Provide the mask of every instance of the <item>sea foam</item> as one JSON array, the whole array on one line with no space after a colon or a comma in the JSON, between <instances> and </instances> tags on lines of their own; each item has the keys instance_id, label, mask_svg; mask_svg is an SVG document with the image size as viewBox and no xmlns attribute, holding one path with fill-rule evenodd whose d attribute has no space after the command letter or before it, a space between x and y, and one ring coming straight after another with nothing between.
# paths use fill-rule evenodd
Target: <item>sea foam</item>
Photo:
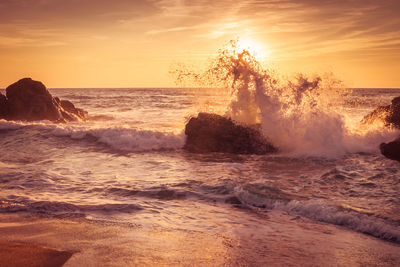
<instances>
[{"instance_id":1,"label":"sea foam","mask_svg":"<svg viewBox=\"0 0 400 267\"><path fill-rule=\"evenodd\" d=\"M238 45L237 41L231 41L224 49L220 50L218 56L211 63L208 69L203 73L177 70L178 80L182 80L186 77L195 78L195 81L214 83L231 89L232 99L227 105L226 115L236 121L243 124L260 124L264 135L282 152L297 156L313 156L336 157L349 153L364 152L377 152L379 144L389 140L398 135L398 131L386 129L382 127L362 127L360 123L351 122L344 114L345 98L352 93L337 79L332 74L316 75L311 77L299 74L292 79L281 78L273 71L264 69L252 54Z\"/></svg>"},{"instance_id":2,"label":"sea foam","mask_svg":"<svg viewBox=\"0 0 400 267\"><path fill-rule=\"evenodd\" d=\"M184 144L184 137L183 133L179 134L164 132L117 127L107 128L97 128L73 127L66 126L68 127L57 127L51 132L56 136L67 136L73 139L82 139L88 136L95 137L97 142L108 145L112 148L120 151L137 152L168 150L174 150L182 148Z\"/></svg>"},{"instance_id":3,"label":"sea foam","mask_svg":"<svg viewBox=\"0 0 400 267\"><path fill-rule=\"evenodd\" d=\"M24 124L16 122L3 120L4 119L0 119L0 130L12 130L19 129L25 126L24 125Z\"/></svg>"},{"instance_id":4,"label":"sea foam","mask_svg":"<svg viewBox=\"0 0 400 267\"><path fill-rule=\"evenodd\" d=\"M236 187L234 190L234 195L239 199L242 204L252 207L261 207L267 209L274 209L284 211L294 216L299 215L312 220L338 225L356 231L374 236L386 240L400 243L400 228L395 222L391 223L382 219L373 216L373 215L357 211L350 208L345 208L342 206L335 206L319 200L302 200L278 199L268 198L248 191L240 187Z\"/></svg>"},{"instance_id":5,"label":"sea foam","mask_svg":"<svg viewBox=\"0 0 400 267\"><path fill-rule=\"evenodd\" d=\"M0 120L0 130L15 130L27 127L33 127L47 131L42 134L47 134L48 130L54 136L63 137L67 137L78 140L87 138L88 137L94 137L96 142L107 145L113 149L120 151L135 152L155 151L164 150L173 150L180 149L183 147L185 140L184 132L178 134L167 132L156 131L114 126L106 127L102 127L94 126L86 122L62 125L64 124L55 124L48 121L29 122L17 121L15 122Z\"/></svg>"}]
</instances>

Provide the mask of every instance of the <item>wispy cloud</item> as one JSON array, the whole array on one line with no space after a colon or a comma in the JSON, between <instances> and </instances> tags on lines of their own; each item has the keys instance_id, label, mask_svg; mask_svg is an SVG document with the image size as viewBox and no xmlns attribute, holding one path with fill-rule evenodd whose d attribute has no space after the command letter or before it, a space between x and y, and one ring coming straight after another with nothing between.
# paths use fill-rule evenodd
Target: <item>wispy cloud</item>
<instances>
[{"instance_id":1,"label":"wispy cloud","mask_svg":"<svg viewBox=\"0 0 400 267\"><path fill-rule=\"evenodd\" d=\"M168 33L175 32L189 31L190 30L198 29L203 28L208 26L206 25L195 25L197 26L183 27L177 27L167 28L155 30L151 30L146 32L145 34L152 35Z\"/></svg>"},{"instance_id":2,"label":"wispy cloud","mask_svg":"<svg viewBox=\"0 0 400 267\"><path fill-rule=\"evenodd\" d=\"M220 45L234 38L243 36L255 39L259 42L265 42L272 56L278 58L299 58L337 54L357 55L359 60L364 60L366 56L376 58L380 56L398 58L400 47L400 0L239 0L235 1L225 0L114 0L0 0L0 46L19 49L20 53L14 54L29 54L29 47L43 47L54 48L54 55L83 53L89 65L91 57L99 60L105 55L111 58L118 53L118 60L128 60L128 58L174 57L178 55L189 58L195 55L210 55L217 50ZM0 56L5 53L0 50Z\"/></svg>"}]
</instances>

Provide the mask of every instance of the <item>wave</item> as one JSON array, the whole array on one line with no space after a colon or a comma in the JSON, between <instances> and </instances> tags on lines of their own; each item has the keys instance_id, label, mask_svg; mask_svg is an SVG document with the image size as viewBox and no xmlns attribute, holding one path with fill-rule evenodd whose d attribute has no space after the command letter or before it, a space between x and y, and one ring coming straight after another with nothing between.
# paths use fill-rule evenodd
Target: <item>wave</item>
<instances>
[{"instance_id":1,"label":"wave","mask_svg":"<svg viewBox=\"0 0 400 267\"><path fill-rule=\"evenodd\" d=\"M24 199L26 200L18 200L14 201L4 200L0 200L0 212L6 213L15 212L28 212L33 214L42 215L53 217L62 215L70 217L81 217L86 215L86 213L129 213L136 212L143 209L140 205L130 204L109 204L87 205L79 205L63 202L41 201L31 201Z\"/></svg>"},{"instance_id":2,"label":"wave","mask_svg":"<svg viewBox=\"0 0 400 267\"><path fill-rule=\"evenodd\" d=\"M344 115L346 99L353 93L331 74L317 75L310 77L300 74L291 79L279 77L274 71L264 69L254 56L240 45L240 39L229 43L225 48L220 50L218 56L211 63L208 69L201 73L184 69L176 71L178 82L187 79L192 79L196 82L220 85L231 90L232 97L226 108L226 115L236 121L245 125L260 124L264 135L283 153L290 153L294 155L336 157L349 153L377 151L380 143L387 141L398 135L398 131L383 130L381 126L365 128Z\"/></svg>"},{"instance_id":3,"label":"wave","mask_svg":"<svg viewBox=\"0 0 400 267\"><path fill-rule=\"evenodd\" d=\"M225 183L213 185L199 184L188 183L190 184L176 184L177 187L185 187L192 188L184 190L171 187L165 188L155 188L152 190L133 190L118 188L111 188L107 192L121 196L130 197L130 196L152 198L167 200L188 200L192 199L210 202L224 202L242 208L283 211L293 216L301 216L312 220L341 226L351 230L366 234L388 241L394 242L400 244L400 229L399 222L393 221L377 217L370 212L357 208L346 205L335 205L319 200L296 199L298 197L286 193L276 188L258 184L251 184L244 186L236 186L230 183ZM196 193L192 186L198 187L202 193Z\"/></svg>"},{"instance_id":4,"label":"wave","mask_svg":"<svg viewBox=\"0 0 400 267\"><path fill-rule=\"evenodd\" d=\"M124 127L97 127L91 126L87 123L80 123L65 125L51 123L46 121L30 122L13 122L0 120L0 130L14 130L26 127L33 127L38 128L50 133L51 135L59 137L68 137L75 140L94 138L96 142L107 145L113 149L120 151L133 152L159 151L166 150L175 150L180 149L184 146L185 138L184 133L176 134L169 132L164 132L148 130L144 130Z\"/></svg>"},{"instance_id":5,"label":"wave","mask_svg":"<svg viewBox=\"0 0 400 267\"><path fill-rule=\"evenodd\" d=\"M122 188L111 188L107 190L107 193L124 197L141 197L168 200L188 200L192 199L210 202L225 202L241 208L276 210L284 211L293 216L301 216L316 221L337 225L355 231L370 235L385 240L393 242L400 243L400 229L398 223L376 217L372 214L361 209L355 208L345 205L334 205L318 200L299 200L294 196L284 193L277 188L260 185L235 186L229 183L212 185L198 184L203 193L199 194L190 189L183 190L171 187L166 188L159 187L148 190L133 190ZM177 184L178 187L190 187L195 186L194 184Z\"/></svg>"},{"instance_id":6,"label":"wave","mask_svg":"<svg viewBox=\"0 0 400 267\"><path fill-rule=\"evenodd\" d=\"M263 210L277 210L286 212L295 217L299 216L316 221L337 225L382 239L400 244L400 231L399 222L377 217L370 212L345 205L335 205L319 200L298 199L296 196L285 193L277 188L256 184L251 184L244 186L236 186L232 183L225 183L210 185L197 182L189 182L173 185L148 188L144 190L140 189L131 189L118 187L104 188L104 193L119 197L123 203L125 198L142 198L169 201L204 201L214 203L227 203L242 208L247 208L254 211ZM112 213L132 213L146 208L138 204L121 203L89 205L73 204L65 202L51 201L36 201L20 196L8 196L7 199L0 200L0 212L8 213L13 212L25 212L43 216L84 217L93 213L107 214Z\"/></svg>"},{"instance_id":7,"label":"wave","mask_svg":"<svg viewBox=\"0 0 400 267\"><path fill-rule=\"evenodd\" d=\"M148 190L133 190L122 188L111 188L107 190L107 193L124 197L132 197L130 196L169 200L200 200L210 202L225 202L241 208L276 210L284 211L293 216L301 216L316 221L337 225L355 231L370 235L385 240L400 244L400 228L398 222L391 221L390 219L383 219L375 216L370 212L358 208L354 208L347 205L333 205L320 200L313 200L299 199L276 188L257 184L251 184L243 187L228 183L212 185L188 183L190 184L177 184L172 187L165 188L159 187ZM202 193L196 193L197 190L193 190L193 186L198 187ZM188 189L176 188L174 186L187 188Z\"/></svg>"},{"instance_id":8,"label":"wave","mask_svg":"<svg viewBox=\"0 0 400 267\"><path fill-rule=\"evenodd\" d=\"M67 136L73 139L82 139L88 136L95 137L97 142L105 144L112 148L120 151L135 152L155 151L166 150L176 150L182 148L184 144L184 133L177 134L147 130L143 130L128 128L117 127L113 128L97 128L93 129L81 127L57 127L51 132L56 136Z\"/></svg>"},{"instance_id":9,"label":"wave","mask_svg":"<svg viewBox=\"0 0 400 267\"><path fill-rule=\"evenodd\" d=\"M266 195L261 195L258 193L252 192L241 187L236 187L234 191L234 198L230 202L234 204L238 204L246 206L267 209L272 209L284 211L291 215L298 215L313 220L341 226L349 229L376 237L385 240L397 243L400 243L400 226L396 223L385 220L375 217L371 214L346 206L334 206L319 200L297 200L284 197L280 198L270 198Z\"/></svg>"},{"instance_id":10,"label":"wave","mask_svg":"<svg viewBox=\"0 0 400 267\"><path fill-rule=\"evenodd\" d=\"M17 122L2 120L4 119L0 119L0 130L12 130L19 129L25 126L26 125Z\"/></svg>"}]
</instances>

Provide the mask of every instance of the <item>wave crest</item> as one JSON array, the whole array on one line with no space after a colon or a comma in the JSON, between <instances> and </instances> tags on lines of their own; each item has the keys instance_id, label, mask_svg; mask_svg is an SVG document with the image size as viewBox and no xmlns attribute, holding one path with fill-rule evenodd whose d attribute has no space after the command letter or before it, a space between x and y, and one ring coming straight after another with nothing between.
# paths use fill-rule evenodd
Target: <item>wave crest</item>
<instances>
[{"instance_id":1,"label":"wave crest","mask_svg":"<svg viewBox=\"0 0 400 267\"><path fill-rule=\"evenodd\" d=\"M93 129L69 127L56 127L52 133L57 136L67 136L73 139L82 139L88 136L95 137L97 142L105 144L112 148L120 151L137 152L168 150L174 150L182 148L184 144L184 137L183 133L177 134L147 130L143 130L128 128L117 127L113 128L101 128Z\"/></svg>"},{"instance_id":2,"label":"wave crest","mask_svg":"<svg viewBox=\"0 0 400 267\"><path fill-rule=\"evenodd\" d=\"M398 225L393 224L382 219L375 217L370 214L361 212L357 209L353 209L343 206L333 206L318 200L295 200L287 198L270 198L264 195L260 195L236 186L234 194L240 202L242 204L254 207L281 210L287 212L292 215L299 215L313 220L337 225L389 241L400 243L400 231Z\"/></svg>"},{"instance_id":3,"label":"wave crest","mask_svg":"<svg viewBox=\"0 0 400 267\"><path fill-rule=\"evenodd\" d=\"M218 55L205 72L201 73L185 69L176 71L178 81L188 78L200 83L220 85L231 90L232 98L227 105L226 115L243 124L260 124L264 135L282 152L297 155L334 157L348 153L371 151L371 144L378 151L378 146L381 142L392 138L393 132L380 129L361 129L357 123L352 122L344 116L344 110L346 97L351 94L351 90L347 89L342 83L331 74L309 77L300 73L292 79L281 78L273 71L264 69L252 54L240 46L237 40L229 43L225 48L220 50Z\"/></svg>"}]
</instances>

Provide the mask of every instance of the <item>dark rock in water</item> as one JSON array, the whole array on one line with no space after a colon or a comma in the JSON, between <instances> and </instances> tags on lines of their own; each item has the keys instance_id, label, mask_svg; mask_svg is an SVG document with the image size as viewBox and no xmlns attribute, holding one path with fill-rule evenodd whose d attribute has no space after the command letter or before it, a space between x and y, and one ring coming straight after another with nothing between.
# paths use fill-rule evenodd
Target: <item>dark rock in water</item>
<instances>
[{"instance_id":1,"label":"dark rock in water","mask_svg":"<svg viewBox=\"0 0 400 267\"><path fill-rule=\"evenodd\" d=\"M384 143L380 144L380 150L383 155L388 158L394 160L400 161L400 138L388 143Z\"/></svg>"},{"instance_id":2,"label":"dark rock in water","mask_svg":"<svg viewBox=\"0 0 400 267\"><path fill-rule=\"evenodd\" d=\"M67 100L61 100L60 103L61 107L66 111L70 114L68 115L72 114L78 117L79 118L83 118L87 117L88 113L82 109L78 108L75 107L73 103ZM64 113L63 111L63 114L65 117Z\"/></svg>"},{"instance_id":3,"label":"dark rock in water","mask_svg":"<svg viewBox=\"0 0 400 267\"><path fill-rule=\"evenodd\" d=\"M390 105L384 106L380 106L370 113L363 118L362 123L368 124L372 124L376 122L377 121L381 121L383 122L385 126L390 127L399 128L400 130L400 97L397 97L392 100Z\"/></svg>"},{"instance_id":4,"label":"dark rock in water","mask_svg":"<svg viewBox=\"0 0 400 267\"><path fill-rule=\"evenodd\" d=\"M8 111L7 99L4 95L0 93L0 118L6 115Z\"/></svg>"},{"instance_id":5,"label":"dark rock in water","mask_svg":"<svg viewBox=\"0 0 400 267\"><path fill-rule=\"evenodd\" d=\"M24 78L6 88L6 93L9 110L8 111L8 118L14 120L26 120L30 121L47 119L53 121L58 121L62 119L62 117L54 99L46 88L41 82L35 81L29 78Z\"/></svg>"},{"instance_id":6,"label":"dark rock in water","mask_svg":"<svg viewBox=\"0 0 400 267\"><path fill-rule=\"evenodd\" d=\"M200 153L213 152L221 152L241 154L263 154L276 152L277 150L273 145L269 143L259 130L253 127L243 126L236 123L230 119L215 114L203 113L199 113L197 117L192 117L186 125L185 129L185 133L187 137L184 148L190 152Z\"/></svg>"},{"instance_id":7,"label":"dark rock in water","mask_svg":"<svg viewBox=\"0 0 400 267\"><path fill-rule=\"evenodd\" d=\"M372 124L376 122L382 122L387 127L400 129L400 97L396 97L392 99L392 100L390 105L384 106L380 106L370 113L363 118L362 123L367 124ZM388 143L384 143L380 144L380 150L383 155L388 158L394 160L400 161L400 138Z\"/></svg>"},{"instance_id":8,"label":"dark rock in water","mask_svg":"<svg viewBox=\"0 0 400 267\"><path fill-rule=\"evenodd\" d=\"M65 101L63 106L63 101L53 97L44 85L44 84L38 81L35 81L30 78L24 78L6 88L6 97L0 95L0 118L4 118L8 120L24 120L28 121L43 120L48 120L56 122L63 122L75 120L84 119L87 113L80 109L75 108L73 104L69 101ZM3 110L3 103L5 107Z\"/></svg>"}]
</instances>

